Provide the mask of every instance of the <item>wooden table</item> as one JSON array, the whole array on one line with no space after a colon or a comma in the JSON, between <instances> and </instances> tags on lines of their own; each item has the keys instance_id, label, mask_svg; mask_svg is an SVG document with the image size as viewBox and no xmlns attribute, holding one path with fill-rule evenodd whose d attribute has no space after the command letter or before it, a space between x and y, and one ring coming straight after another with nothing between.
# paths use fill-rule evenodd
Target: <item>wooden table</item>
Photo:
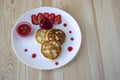
<instances>
[{"instance_id":1,"label":"wooden table","mask_svg":"<svg viewBox=\"0 0 120 80\"><path fill-rule=\"evenodd\" d=\"M120 80L120 0L0 0L0 80ZM27 66L19 60L18 59L15 55L11 47L11 30L16 21L21 15L30 10L34 8L40 7L42 6L51 6L63 9L64 10L73 16L77 21L80 26L82 33L82 44L78 54L70 63L61 68L55 70L41 71L43 70L34 69L30 67Z\"/></svg>"}]
</instances>

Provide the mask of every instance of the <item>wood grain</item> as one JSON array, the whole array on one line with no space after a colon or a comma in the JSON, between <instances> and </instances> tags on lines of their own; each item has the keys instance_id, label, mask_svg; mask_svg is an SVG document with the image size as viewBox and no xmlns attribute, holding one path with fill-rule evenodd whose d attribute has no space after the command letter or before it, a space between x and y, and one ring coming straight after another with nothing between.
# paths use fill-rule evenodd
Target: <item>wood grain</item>
<instances>
[{"instance_id":1,"label":"wood grain","mask_svg":"<svg viewBox=\"0 0 120 80\"><path fill-rule=\"evenodd\" d=\"M119 64L120 58L120 4L120 0L68 0L0 0L0 52L0 80L120 80L120 62ZM15 55L12 49L11 44L11 30L17 19L23 14L31 9L36 8L43 6L51 6L63 9L74 17L80 26L82 34L82 44L80 49L76 57L68 64L61 68L55 70L41 71L43 70L34 69L30 67L27 66L19 60L18 59Z\"/></svg>"}]
</instances>

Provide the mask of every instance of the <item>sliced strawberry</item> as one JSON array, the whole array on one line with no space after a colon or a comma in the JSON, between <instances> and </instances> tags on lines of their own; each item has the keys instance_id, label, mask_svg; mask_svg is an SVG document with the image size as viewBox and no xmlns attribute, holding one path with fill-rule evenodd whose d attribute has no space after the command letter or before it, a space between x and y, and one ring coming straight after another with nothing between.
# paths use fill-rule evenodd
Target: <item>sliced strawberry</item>
<instances>
[{"instance_id":1,"label":"sliced strawberry","mask_svg":"<svg viewBox=\"0 0 120 80\"><path fill-rule=\"evenodd\" d=\"M36 25L38 25L37 18L37 17L34 13L31 17L32 23Z\"/></svg>"},{"instance_id":2,"label":"sliced strawberry","mask_svg":"<svg viewBox=\"0 0 120 80\"><path fill-rule=\"evenodd\" d=\"M54 24L60 24L61 22L61 15L56 15L58 16L55 16L54 20Z\"/></svg>"},{"instance_id":3,"label":"sliced strawberry","mask_svg":"<svg viewBox=\"0 0 120 80\"><path fill-rule=\"evenodd\" d=\"M42 18L43 20L43 14L42 13L38 13L37 16L37 20L39 24Z\"/></svg>"},{"instance_id":4,"label":"sliced strawberry","mask_svg":"<svg viewBox=\"0 0 120 80\"><path fill-rule=\"evenodd\" d=\"M47 18L49 17L49 13L45 12L47 13L44 13L44 17L48 17Z\"/></svg>"},{"instance_id":5,"label":"sliced strawberry","mask_svg":"<svg viewBox=\"0 0 120 80\"><path fill-rule=\"evenodd\" d=\"M55 14L53 13L51 13L48 18L49 18L52 23L54 23Z\"/></svg>"}]
</instances>

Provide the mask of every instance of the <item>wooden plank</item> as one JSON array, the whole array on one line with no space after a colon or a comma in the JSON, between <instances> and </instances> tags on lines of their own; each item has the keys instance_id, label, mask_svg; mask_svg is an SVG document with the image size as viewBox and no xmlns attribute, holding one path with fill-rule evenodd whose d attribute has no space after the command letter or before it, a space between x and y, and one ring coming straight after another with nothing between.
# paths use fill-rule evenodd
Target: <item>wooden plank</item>
<instances>
[{"instance_id":1,"label":"wooden plank","mask_svg":"<svg viewBox=\"0 0 120 80\"><path fill-rule=\"evenodd\" d=\"M120 80L120 66L119 62L120 58L120 21L120 4L119 6L120 0L68 0L0 0L0 52L1 50L0 57L0 80L34 80L32 79L39 80L90 80ZM63 9L74 17L80 26L82 33L82 43L81 48L78 53L76 57L68 64L61 68L54 70L49 70L45 71L32 68L27 66L18 59L14 53L11 46L11 31L16 21L21 15L30 10L34 8L40 7L43 6L52 6L54 7Z\"/></svg>"}]
</instances>

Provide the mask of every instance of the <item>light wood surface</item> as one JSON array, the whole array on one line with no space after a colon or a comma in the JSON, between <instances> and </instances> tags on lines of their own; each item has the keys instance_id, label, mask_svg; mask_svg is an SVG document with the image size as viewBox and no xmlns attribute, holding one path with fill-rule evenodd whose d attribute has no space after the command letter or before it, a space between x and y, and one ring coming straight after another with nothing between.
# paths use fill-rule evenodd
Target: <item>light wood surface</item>
<instances>
[{"instance_id":1,"label":"light wood surface","mask_svg":"<svg viewBox=\"0 0 120 80\"><path fill-rule=\"evenodd\" d=\"M0 0L0 80L120 80L120 0ZM54 70L44 71L32 68L27 66L20 61L15 55L11 47L11 30L16 21L21 15L30 10L34 8L40 7L43 6L51 6L63 9L64 10L73 16L77 21L80 26L82 33L82 44L78 54L70 63L61 68Z\"/></svg>"}]
</instances>

